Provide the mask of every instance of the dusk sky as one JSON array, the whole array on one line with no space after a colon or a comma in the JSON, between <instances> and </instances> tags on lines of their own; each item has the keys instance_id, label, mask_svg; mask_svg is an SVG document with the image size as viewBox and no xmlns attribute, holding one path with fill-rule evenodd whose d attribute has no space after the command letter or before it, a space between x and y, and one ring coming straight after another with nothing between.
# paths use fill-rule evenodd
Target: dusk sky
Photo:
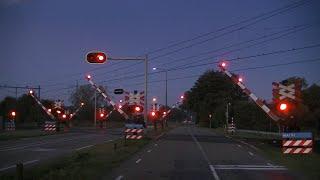
<instances>
[{"instance_id":1,"label":"dusk sky","mask_svg":"<svg viewBox=\"0 0 320 180\"><path fill-rule=\"evenodd\" d=\"M67 101L77 82L81 85L87 83L83 76L89 72L97 83L108 87L110 92L115 88L122 88L128 91L143 90L143 76L133 79L129 77L138 75L144 72L143 65L138 62L108 62L102 65L90 65L85 60L86 53L93 50L100 50L105 52L111 57L131 57L142 56L159 48L170 47L159 52L149 54L149 72L154 67L169 69L173 68L212 62L222 59L231 59L296 48L306 48L287 52L230 62L229 66L231 71L235 71L244 77L244 83L259 96L270 100L272 91L271 82L280 81L291 76L305 77L309 84L320 83L320 0L302 1L301 5L269 18L262 19L241 24L240 22L280 8L298 1L288 0L181 0L136 0L132 1L110 0L0 0L0 50L1 54L0 67L0 85L21 86L41 86L42 98L57 99L63 99ZM168 72L169 105L175 103L179 96L192 87L200 74L209 69L217 69L217 63L203 66L177 70ZM149 97L158 97L160 103L164 103L165 88L164 83L164 73L150 75ZM8 89L0 88L0 98L7 96L15 96L14 89ZM173 47L169 46L184 40L188 40L209 32L215 32ZM270 65L277 65L269 68L245 69L252 67L261 67ZM238 23L238 25L221 31L218 29ZM184 47L182 51L171 52ZM19 96L26 92L19 90ZM298 61L301 63L289 64L285 63L293 63ZM113 95L116 99L121 97Z\"/></svg>"}]
</instances>

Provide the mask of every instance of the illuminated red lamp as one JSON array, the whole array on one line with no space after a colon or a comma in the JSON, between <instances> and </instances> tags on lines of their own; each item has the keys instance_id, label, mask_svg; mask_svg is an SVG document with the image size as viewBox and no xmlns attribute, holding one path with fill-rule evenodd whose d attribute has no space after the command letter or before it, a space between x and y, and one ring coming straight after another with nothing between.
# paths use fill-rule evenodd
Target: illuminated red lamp
<instances>
[{"instance_id":1,"label":"illuminated red lamp","mask_svg":"<svg viewBox=\"0 0 320 180\"><path fill-rule=\"evenodd\" d=\"M156 114L153 110L151 113L152 116L155 116Z\"/></svg>"},{"instance_id":2,"label":"illuminated red lamp","mask_svg":"<svg viewBox=\"0 0 320 180\"><path fill-rule=\"evenodd\" d=\"M184 96L182 95L181 94L180 99L184 99Z\"/></svg>"},{"instance_id":3,"label":"illuminated red lamp","mask_svg":"<svg viewBox=\"0 0 320 180\"><path fill-rule=\"evenodd\" d=\"M239 77L238 80L239 82L243 82L243 78L241 77Z\"/></svg>"},{"instance_id":4,"label":"illuminated red lamp","mask_svg":"<svg viewBox=\"0 0 320 180\"><path fill-rule=\"evenodd\" d=\"M101 52L91 52L87 54L86 59L88 63L95 64L100 64L104 63L107 59L107 55L105 53Z\"/></svg>"},{"instance_id":5,"label":"illuminated red lamp","mask_svg":"<svg viewBox=\"0 0 320 180\"><path fill-rule=\"evenodd\" d=\"M168 112L163 112L163 115L166 115L167 113Z\"/></svg>"},{"instance_id":6,"label":"illuminated red lamp","mask_svg":"<svg viewBox=\"0 0 320 180\"><path fill-rule=\"evenodd\" d=\"M91 80L92 76L91 78L91 75L87 75L86 78L87 80Z\"/></svg>"},{"instance_id":7,"label":"illuminated red lamp","mask_svg":"<svg viewBox=\"0 0 320 180\"><path fill-rule=\"evenodd\" d=\"M33 90L31 90L30 89L29 94L33 94Z\"/></svg>"},{"instance_id":8,"label":"illuminated red lamp","mask_svg":"<svg viewBox=\"0 0 320 180\"><path fill-rule=\"evenodd\" d=\"M16 116L16 112L14 111L12 111L11 114L12 117L15 117Z\"/></svg>"},{"instance_id":9,"label":"illuminated red lamp","mask_svg":"<svg viewBox=\"0 0 320 180\"><path fill-rule=\"evenodd\" d=\"M100 117L103 118L104 117L104 113L100 113Z\"/></svg>"},{"instance_id":10,"label":"illuminated red lamp","mask_svg":"<svg viewBox=\"0 0 320 180\"><path fill-rule=\"evenodd\" d=\"M279 109L282 111L284 111L288 109L288 105L286 103L282 103L279 105Z\"/></svg>"},{"instance_id":11,"label":"illuminated red lamp","mask_svg":"<svg viewBox=\"0 0 320 180\"><path fill-rule=\"evenodd\" d=\"M67 115L66 117L66 114L63 114L62 117L64 119L66 119Z\"/></svg>"},{"instance_id":12,"label":"illuminated red lamp","mask_svg":"<svg viewBox=\"0 0 320 180\"><path fill-rule=\"evenodd\" d=\"M51 113L53 111L51 109L47 109L49 110L47 111Z\"/></svg>"},{"instance_id":13,"label":"illuminated red lamp","mask_svg":"<svg viewBox=\"0 0 320 180\"><path fill-rule=\"evenodd\" d=\"M135 109L136 112L140 112L141 110L142 109L138 106L136 106Z\"/></svg>"}]
</instances>

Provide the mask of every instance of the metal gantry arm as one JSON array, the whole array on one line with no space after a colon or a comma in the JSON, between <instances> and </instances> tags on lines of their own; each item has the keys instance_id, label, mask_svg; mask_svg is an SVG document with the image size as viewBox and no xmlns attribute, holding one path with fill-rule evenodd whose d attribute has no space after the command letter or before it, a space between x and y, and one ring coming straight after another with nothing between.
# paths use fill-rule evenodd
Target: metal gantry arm
<instances>
[{"instance_id":1,"label":"metal gantry arm","mask_svg":"<svg viewBox=\"0 0 320 180\"><path fill-rule=\"evenodd\" d=\"M263 100L259 98L246 87L242 82L237 79L237 77L232 74L224 68L222 67L219 68L227 75L227 76L231 78L231 80L239 86L245 94L249 96L266 114L272 119L277 122L277 121L281 120L280 119L277 115L273 113L269 107L265 104Z\"/></svg>"},{"instance_id":2,"label":"metal gantry arm","mask_svg":"<svg viewBox=\"0 0 320 180\"><path fill-rule=\"evenodd\" d=\"M55 116L44 106L41 102L34 94L32 90L31 91L30 89L29 94L37 103L46 113L52 120L55 120Z\"/></svg>"},{"instance_id":3,"label":"metal gantry arm","mask_svg":"<svg viewBox=\"0 0 320 180\"><path fill-rule=\"evenodd\" d=\"M111 98L105 93L92 81L91 76L87 76L86 78L91 85L95 88L95 90L101 94L107 102L111 104L115 110L116 110L122 115L123 115L126 120L130 119L129 118L129 116L121 109L120 109L117 107L115 102L111 100Z\"/></svg>"}]
</instances>

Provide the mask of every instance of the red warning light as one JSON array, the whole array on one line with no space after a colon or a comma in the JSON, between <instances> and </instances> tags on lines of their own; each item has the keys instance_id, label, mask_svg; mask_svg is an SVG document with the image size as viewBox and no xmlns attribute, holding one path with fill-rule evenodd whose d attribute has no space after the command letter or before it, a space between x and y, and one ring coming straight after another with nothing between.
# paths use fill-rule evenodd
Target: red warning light
<instances>
[{"instance_id":1,"label":"red warning light","mask_svg":"<svg viewBox=\"0 0 320 180\"><path fill-rule=\"evenodd\" d=\"M100 117L103 118L104 117L104 113L100 113Z\"/></svg>"},{"instance_id":2,"label":"red warning light","mask_svg":"<svg viewBox=\"0 0 320 180\"><path fill-rule=\"evenodd\" d=\"M101 52L90 52L92 53L88 53L86 57L87 62L89 63L96 64L100 64L104 63L107 59L107 57L105 53Z\"/></svg>"},{"instance_id":3,"label":"red warning light","mask_svg":"<svg viewBox=\"0 0 320 180\"><path fill-rule=\"evenodd\" d=\"M90 80L92 78L91 75L87 75L86 78L88 80Z\"/></svg>"},{"instance_id":4,"label":"red warning light","mask_svg":"<svg viewBox=\"0 0 320 180\"><path fill-rule=\"evenodd\" d=\"M280 110L283 111L287 110L288 106L286 103L281 103L279 107Z\"/></svg>"},{"instance_id":5,"label":"red warning light","mask_svg":"<svg viewBox=\"0 0 320 180\"><path fill-rule=\"evenodd\" d=\"M11 114L12 117L15 117L16 116L16 112L14 111L12 111Z\"/></svg>"},{"instance_id":6,"label":"red warning light","mask_svg":"<svg viewBox=\"0 0 320 180\"><path fill-rule=\"evenodd\" d=\"M153 110L151 113L152 116L155 116L156 114Z\"/></svg>"},{"instance_id":7,"label":"red warning light","mask_svg":"<svg viewBox=\"0 0 320 180\"><path fill-rule=\"evenodd\" d=\"M66 114L63 114L62 117L64 119L66 119L67 115L66 117Z\"/></svg>"},{"instance_id":8,"label":"red warning light","mask_svg":"<svg viewBox=\"0 0 320 180\"><path fill-rule=\"evenodd\" d=\"M136 106L135 109L136 112L140 112L141 110L142 109L138 106Z\"/></svg>"}]
</instances>

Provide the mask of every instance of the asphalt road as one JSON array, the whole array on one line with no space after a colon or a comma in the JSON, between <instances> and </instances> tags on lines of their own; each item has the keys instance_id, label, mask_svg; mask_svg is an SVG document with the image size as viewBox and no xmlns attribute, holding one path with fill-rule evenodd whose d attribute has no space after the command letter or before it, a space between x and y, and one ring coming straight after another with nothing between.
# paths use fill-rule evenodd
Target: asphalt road
<instances>
[{"instance_id":1,"label":"asphalt road","mask_svg":"<svg viewBox=\"0 0 320 180\"><path fill-rule=\"evenodd\" d=\"M44 162L49 159L54 158L76 151L83 149L88 148L96 144L107 142L119 138L122 130L120 129L109 129L103 130L89 129L74 129L67 133L54 135L37 137L20 139L21 140L0 141L0 174L11 170L15 170L15 165L20 162L24 164L26 168L38 163Z\"/></svg>"},{"instance_id":2,"label":"asphalt road","mask_svg":"<svg viewBox=\"0 0 320 180\"><path fill-rule=\"evenodd\" d=\"M260 179L258 180L270 179L274 180L281 179L299 179L297 174L287 170L285 167L277 165L259 155L257 150L253 147L233 140L224 136L216 134L209 130L190 126L185 126L174 129L157 142L150 145L130 159L125 162L118 168L113 171L111 175L109 175L104 179L114 179L145 180L149 179L156 180L171 179L176 180L181 179L185 180L230 179Z\"/></svg>"}]
</instances>

